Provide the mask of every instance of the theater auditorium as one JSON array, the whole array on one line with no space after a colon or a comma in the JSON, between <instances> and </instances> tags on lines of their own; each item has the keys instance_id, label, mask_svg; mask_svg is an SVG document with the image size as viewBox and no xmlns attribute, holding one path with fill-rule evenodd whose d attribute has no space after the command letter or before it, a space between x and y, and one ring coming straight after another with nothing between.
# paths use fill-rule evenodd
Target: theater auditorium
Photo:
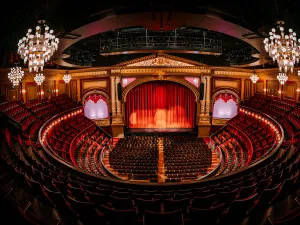
<instances>
[{"instance_id":1,"label":"theater auditorium","mask_svg":"<svg viewBox=\"0 0 300 225\"><path fill-rule=\"evenodd\" d=\"M33 225L300 225L300 220L300 102L300 2L291 0L174 1L170 0L113 2L109 1L34 0L30 1L9 1L2 6L0 48L0 224Z\"/></svg>"}]
</instances>

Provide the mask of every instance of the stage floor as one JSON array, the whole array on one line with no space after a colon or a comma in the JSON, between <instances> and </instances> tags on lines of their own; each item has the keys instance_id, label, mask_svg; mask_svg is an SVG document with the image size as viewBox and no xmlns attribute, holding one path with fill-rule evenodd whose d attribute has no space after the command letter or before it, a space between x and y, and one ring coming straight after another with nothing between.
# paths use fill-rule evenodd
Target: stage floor
<instances>
[{"instance_id":1,"label":"stage floor","mask_svg":"<svg viewBox=\"0 0 300 225\"><path fill-rule=\"evenodd\" d=\"M132 128L127 130L128 133L190 133L194 132L194 129L190 128Z\"/></svg>"}]
</instances>

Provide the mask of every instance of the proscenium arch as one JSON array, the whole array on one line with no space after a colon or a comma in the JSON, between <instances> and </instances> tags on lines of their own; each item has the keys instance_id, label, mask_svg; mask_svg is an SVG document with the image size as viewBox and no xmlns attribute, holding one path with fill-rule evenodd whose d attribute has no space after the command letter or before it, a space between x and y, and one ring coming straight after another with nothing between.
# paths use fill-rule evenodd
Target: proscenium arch
<instances>
[{"instance_id":1,"label":"proscenium arch","mask_svg":"<svg viewBox=\"0 0 300 225\"><path fill-rule=\"evenodd\" d=\"M139 85L147 82L151 82L158 81L158 82L161 80L154 80L154 79L149 77L148 79L139 79L139 78L125 87L122 93L122 101L125 102L126 102L126 97L130 90ZM165 81L178 83L187 87L188 88L194 93L195 97L195 101L198 102L199 96L199 89L195 86L190 83L184 79L178 79L172 78L174 79L165 79L161 81Z\"/></svg>"}]
</instances>

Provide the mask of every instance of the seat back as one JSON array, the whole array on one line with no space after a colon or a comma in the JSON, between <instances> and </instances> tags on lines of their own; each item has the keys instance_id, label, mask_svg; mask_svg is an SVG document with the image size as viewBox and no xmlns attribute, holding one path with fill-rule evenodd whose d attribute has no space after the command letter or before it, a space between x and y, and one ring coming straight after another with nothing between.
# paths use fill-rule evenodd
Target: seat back
<instances>
[{"instance_id":1,"label":"seat back","mask_svg":"<svg viewBox=\"0 0 300 225\"><path fill-rule=\"evenodd\" d=\"M214 194L211 195L203 197L195 197L193 201L192 202L192 207L195 208L207 208L211 207L211 206L216 200L216 195Z\"/></svg>"},{"instance_id":2,"label":"seat back","mask_svg":"<svg viewBox=\"0 0 300 225\"><path fill-rule=\"evenodd\" d=\"M132 205L131 199L127 198L121 198L115 197L110 195L109 197L114 208L120 210L127 210L132 209L133 206Z\"/></svg>"},{"instance_id":3,"label":"seat back","mask_svg":"<svg viewBox=\"0 0 300 225\"><path fill-rule=\"evenodd\" d=\"M253 195L247 198L243 199L234 200L231 204L227 213L226 218L239 218L244 216L255 204L255 202L258 196L257 192L256 194Z\"/></svg>"},{"instance_id":4,"label":"seat back","mask_svg":"<svg viewBox=\"0 0 300 225\"><path fill-rule=\"evenodd\" d=\"M111 225L126 225L128 224L133 225L137 224L137 218L136 214L134 210L119 210L113 209L107 206L102 205L101 209L103 210L105 216L105 220Z\"/></svg>"},{"instance_id":5,"label":"seat back","mask_svg":"<svg viewBox=\"0 0 300 225\"><path fill-rule=\"evenodd\" d=\"M180 209L184 212L186 212L186 211L190 204L190 199L188 198L184 198L186 199L174 200L166 200L164 203L164 212L170 212L175 211Z\"/></svg>"},{"instance_id":6,"label":"seat back","mask_svg":"<svg viewBox=\"0 0 300 225\"><path fill-rule=\"evenodd\" d=\"M144 211L147 210L154 212L161 212L161 205L160 201L156 200L146 200L137 198L135 201L135 205L137 206L139 214L142 215L143 215Z\"/></svg>"},{"instance_id":7,"label":"seat back","mask_svg":"<svg viewBox=\"0 0 300 225\"><path fill-rule=\"evenodd\" d=\"M208 225L212 225L218 223L222 214L226 206L225 203L223 203L219 205L208 209L204 209L192 208L190 210L190 224L193 225L203 224Z\"/></svg>"},{"instance_id":8,"label":"seat back","mask_svg":"<svg viewBox=\"0 0 300 225\"><path fill-rule=\"evenodd\" d=\"M153 212L146 210L145 211L143 219L143 225L167 225L165 224L172 225L182 225L183 223L183 215L182 210L179 210L171 212L161 213Z\"/></svg>"}]
</instances>

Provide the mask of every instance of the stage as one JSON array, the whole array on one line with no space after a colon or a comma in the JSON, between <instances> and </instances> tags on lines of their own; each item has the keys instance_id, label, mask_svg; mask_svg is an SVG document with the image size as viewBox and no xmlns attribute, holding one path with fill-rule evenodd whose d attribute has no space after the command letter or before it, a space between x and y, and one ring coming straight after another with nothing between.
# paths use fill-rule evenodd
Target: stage
<instances>
[{"instance_id":1,"label":"stage","mask_svg":"<svg viewBox=\"0 0 300 225\"><path fill-rule=\"evenodd\" d=\"M186 135L197 134L197 129L189 128L127 128L125 132L125 136L140 135L150 135L150 134L154 135L158 135L158 136L162 135L164 136L169 134L170 135Z\"/></svg>"}]
</instances>

